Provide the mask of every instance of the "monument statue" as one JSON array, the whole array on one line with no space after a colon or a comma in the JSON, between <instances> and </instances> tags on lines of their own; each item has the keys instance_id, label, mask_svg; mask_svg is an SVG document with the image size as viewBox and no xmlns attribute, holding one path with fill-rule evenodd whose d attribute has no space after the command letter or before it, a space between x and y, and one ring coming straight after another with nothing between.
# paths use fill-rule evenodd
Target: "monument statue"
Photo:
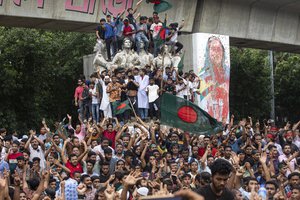
<instances>
[{"instance_id":1,"label":"monument statue","mask_svg":"<svg viewBox=\"0 0 300 200\"><path fill-rule=\"evenodd\" d=\"M93 63L94 67L94 71L99 71L101 72L106 69L110 68L110 63L106 61L106 48L105 43L101 40L97 40L97 42L95 46L94 47L94 52L96 52L95 59L94 57Z\"/></svg>"},{"instance_id":2,"label":"monument statue","mask_svg":"<svg viewBox=\"0 0 300 200\"><path fill-rule=\"evenodd\" d=\"M154 58L153 54L149 53L146 52L144 48L145 46L144 42L142 41L141 41L136 45L139 45L140 49L139 58L140 62L140 66L143 68L148 65L149 66L151 66Z\"/></svg>"},{"instance_id":3,"label":"monument statue","mask_svg":"<svg viewBox=\"0 0 300 200\"><path fill-rule=\"evenodd\" d=\"M131 51L132 44L131 40L128 38L124 38L123 43L123 50L117 53L113 59L112 63L112 67L116 68L119 67L127 68L130 67L139 67L140 65L140 60L138 54L132 50Z\"/></svg>"},{"instance_id":4,"label":"monument statue","mask_svg":"<svg viewBox=\"0 0 300 200\"><path fill-rule=\"evenodd\" d=\"M172 57L170 53L169 52L169 47L167 45L163 45L165 46L162 46L161 51L159 55L153 59L153 66L157 68L161 68L165 69L167 67L172 67Z\"/></svg>"}]
</instances>

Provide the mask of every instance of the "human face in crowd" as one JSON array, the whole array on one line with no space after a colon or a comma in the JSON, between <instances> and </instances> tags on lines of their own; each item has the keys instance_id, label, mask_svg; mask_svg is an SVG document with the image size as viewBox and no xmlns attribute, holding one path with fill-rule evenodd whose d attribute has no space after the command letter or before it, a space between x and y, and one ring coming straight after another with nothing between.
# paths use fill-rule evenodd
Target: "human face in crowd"
<instances>
[{"instance_id":1,"label":"human face in crowd","mask_svg":"<svg viewBox=\"0 0 300 200\"><path fill-rule=\"evenodd\" d=\"M102 173L102 174L107 175L109 174L109 165L102 165L101 169Z\"/></svg>"},{"instance_id":2,"label":"human face in crowd","mask_svg":"<svg viewBox=\"0 0 300 200\"><path fill-rule=\"evenodd\" d=\"M88 172L92 172L94 167L95 166L91 163L89 161L86 165L87 170Z\"/></svg>"},{"instance_id":3,"label":"human face in crowd","mask_svg":"<svg viewBox=\"0 0 300 200\"><path fill-rule=\"evenodd\" d=\"M190 168L191 172L195 172L193 173L197 172L198 168L198 163L197 162L193 162L190 164Z\"/></svg>"},{"instance_id":4,"label":"human face in crowd","mask_svg":"<svg viewBox=\"0 0 300 200\"><path fill-rule=\"evenodd\" d=\"M246 146L245 152L247 156L248 154L248 156L252 154L252 147L248 146L247 148Z\"/></svg>"},{"instance_id":5,"label":"human face in crowd","mask_svg":"<svg viewBox=\"0 0 300 200\"><path fill-rule=\"evenodd\" d=\"M123 161L118 161L116 167L116 171L123 171L123 170L125 166L125 162Z\"/></svg>"},{"instance_id":6,"label":"human face in crowd","mask_svg":"<svg viewBox=\"0 0 300 200\"><path fill-rule=\"evenodd\" d=\"M292 187L299 186L300 184L300 180L299 176L295 175L294 176L293 175L289 181L289 183Z\"/></svg>"},{"instance_id":7,"label":"human face in crowd","mask_svg":"<svg viewBox=\"0 0 300 200\"><path fill-rule=\"evenodd\" d=\"M86 177L83 182L87 187L88 188L92 188L92 182L90 177Z\"/></svg>"},{"instance_id":8,"label":"human face in crowd","mask_svg":"<svg viewBox=\"0 0 300 200\"><path fill-rule=\"evenodd\" d=\"M276 146L273 146L270 151L270 155L274 156L272 157L275 158L279 156L279 154Z\"/></svg>"},{"instance_id":9,"label":"human face in crowd","mask_svg":"<svg viewBox=\"0 0 300 200\"><path fill-rule=\"evenodd\" d=\"M17 165L19 168L23 168L25 164L25 161L23 160L17 160Z\"/></svg>"},{"instance_id":10,"label":"human face in crowd","mask_svg":"<svg viewBox=\"0 0 300 200\"><path fill-rule=\"evenodd\" d=\"M97 141L95 140L94 139L91 143L91 147L93 148L98 145Z\"/></svg>"},{"instance_id":11,"label":"human face in crowd","mask_svg":"<svg viewBox=\"0 0 300 200\"><path fill-rule=\"evenodd\" d=\"M292 189L291 200L299 200L300 198L300 190L295 188L296 189Z\"/></svg>"},{"instance_id":12,"label":"human face in crowd","mask_svg":"<svg viewBox=\"0 0 300 200\"><path fill-rule=\"evenodd\" d=\"M187 150L183 150L182 153L182 157L184 160L188 160L189 156L189 152Z\"/></svg>"},{"instance_id":13,"label":"human face in crowd","mask_svg":"<svg viewBox=\"0 0 300 200\"><path fill-rule=\"evenodd\" d=\"M12 149L13 153L14 153L18 152L19 148L19 146L18 145L13 143L12 145Z\"/></svg>"},{"instance_id":14,"label":"human face in crowd","mask_svg":"<svg viewBox=\"0 0 300 200\"><path fill-rule=\"evenodd\" d=\"M32 139L31 144L33 149L38 149L39 144L37 140L36 139Z\"/></svg>"},{"instance_id":15,"label":"human face in crowd","mask_svg":"<svg viewBox=\"0 0 300 200\"><path fill-rule=\"evenodd\" d=\"M175 163L171 163L170 166L171 170L171 174L173 171L173 173L177 173L176 172L178 168L177 164Z\"/></svg>"},{"instance_id":16,"label":"human face in crowd","mask_svg":"<svg viewBox=\"0 0 300 200\"><path fill-rule=\"evenodd\" d=\"M109 23L111 22L111 16L106 16L106 20L108 24Z\"/></svg>"},{"instance_id":17,"label":"human face in crowd","mask_svg":"<svg viewBox=\"0 0 300 200\"><path fill-rule=\"evenodd\" d=\"M129 143L130 139L128 136L124 136L123 138L122 136L122 141L124 145L124 147L127 147Z\"/></svg>"},{"instance_id":18,"label":"human face in crowd","mask_svg":"<svg viewBox=\"0 0 300 200\"><path fill-rule=\"evenodd\" d=\"M57 145L61 144L60 143L60 137L57 135L56 134L53 138L54 143Z\"/></svg>"},{"instance_id":19,"label":"human face in crowd","mask_svg":"<svg viewBox=\"0 0 300 200\"><path fill-rule=\"evenodd\" d=\"M289 155L291 152L291 147L289 145L285 145L283 151L284 154Z\"/></svg>"},{"instance_id":20,"label":"human face in crowd","mask_svg":"<svg viewBox=\"0 0 300 200\"><path fill-rule=\"evenodd\" d=\"M103 140L101 144L102 148L107 148L109 145L109 141L105 139L106 140Z\"/></svg>"},{"instance_id":21,"label":"human face in crowd","mask_svg":"<svg viewBox=\"0 0 300 200\"><path fill-rule=\"evenodd\" d=\"M91 182L93 183L93 188L98 189L100 188L101 184L100 183L100 179L95 179Z\"/></svg>"},{"instance_id":22,"label":"human face in crowd","mask_svg":"<svg viewBox=\"0 0 300 200\"><path fill-rule=\"evenodd\" d=\"M104 79L105 85L108 85L110 83L110 79L111 78L107 77L105 78Z\"/></svg>"},{"instance_id":23,"label":"human face in crowd","mask_svg":"<svg viewBox=\"0 0 300 200\"><path fill-rule=\"evenodd\" d=\"M210 142L210 138L204 138L204 145L207 146Z\"/></svg>"},{"instance_id":24,"label":"human face in crowd","mask_svg":"<svg viewBox=\"0 0 300 200\"><path fill-rule=\"evenodd\" d=\"M23 192L21 192L19 198L21 200L27 200L26 194Z\"/></svg>"},{"instance_id":25,"label":"human face in crowd","mask_svg":"<svg viewBox=\"0 0 300 200\"><path fill-rule=\"evenodd\" d=\"M76 183L80 183L81 173L75 172L74 175L74 179L78 182Z\"/></svg>"},{"instance_id":26,"label":"human face in crowd","mask_svg":"<svg viewBox=\"0 0 300 200\"><path fill-rule=\"evenodd\" d=\"M199 150L198 146L193 146L192 149L192 156L193 158L197 158L198 156L198 150Z\"/></svg>"},{"instance_id":27,"label":"human face in crowd","mask_svg":"<svg viewBox=\"0 0 300 200\"><path fill-rule=\"evenodd\" d=\"M20 142L19 149L22 150L24 150L25 146L25 142L21 141Z\"/></svg>"},{"instance_id":28,"label":"human face in crowd","mask_svg":"<svg viewBox=\"0 0 300 200\"><path fill-rule=\"evenodd\" d=\"M72 152L72 154L76 154L74 155L79 156L80 155L80 151L78 147L73 147Z\"/></svg>"},{"instance_id":29,"label":"human face in crowd","mask_svg":"<svg viewBox=\"0 0 300 200\"><path fill-rule=\"evenodd\" d=\"M276 188L274 184L266 184L267 195L270 199L271 198L276 194Z\"/></svg>"},{"instance_id":30,"label":"human face in crowd","mask_svg":"<svg viewBox=\"0 0 300 200\"><path fill-rule=\"evenodd\" d=\"M25 161L28 161L30 156L25 152L23 152L23 154Z\"/></svg>"},{"instance_id":31,"label":"human face in crowd","mask_svg":"<svg viewBox=\"0 0 300 200\"><path fill-rule=\"evenodd\" d=\"M80 142L78 138L74 138L73 141L73 146L80 147Z\"/></svg>"},{"instance_id":32,"label":"human face in crowd","mask_svg":"<svg viewBox=\"0 0 300 200\"><path fill-rule=\"evenodd\" d=\"M226 159L229 159L231 156L232 149L228 147L227 148L226 146L224 155Z\"/></svg>"},{"instance_id":33,"label":"human face in crowd","mask_svg":"<svg viewBox=\"0 0 300 200\"><path fill-rule=\"evenodd\" d=\"M189 176L185 176L183 179L183 185L188 186L191 184L191 178Z\"/></svg>"},{"instance_id":34,"label":"human face in crowd","mask_svg":"<svg viewBox=\"0 0 300 200\"><path fill-rule=\"evenodd\" d=\"M261 135L256 135L255 138L255 143L258 144L256 145L261 144L262 140L262 139Z\"/></svg>"},{"instance_id":35,"label":"human face in crowd","mask_svg":"<svg viewBox=\"0 0 300 200\"><path fill-rule=\"evenodd\" d=\"M119 144L117 144L116 147L116 154L117 154L121 155L123 152L123 145Z\"/></svg>"},{"instance_id":36,"label":"human face in crowd","mask_svg":"<svg viewBox=\"0 0 300 200\"><path fill-rule=\"evenodd\" d=\"M254 189L257 193L259 189L259 185L257 181L255 180L250 180L247 185L246 187L246 191L249 192L251 192L253 189L254 187Z\"/></svg>"},{"instance_id":37,"label":"human face in crowd","mask_svg":"<svg viewBox=\"0 0 300 200\"><path fill-rule=\"evenodd\" d=\"M218 192L219 192L223 190L227 184L228 178L229 180L229 175L226 175L217 173L213 175L212 178L212 185L217 193Z\"/></svg>"},{"instance_id":38,"label":"human face in crowd","mask_svg":"<svg viewBox=\"0 0 300 200\"><path fill-rule=\"evenodd\" d=\"M56 182L54 181L52 181L49 185L50 188L54 190L56 189Z\"/></svg>"},{"instance_id":39,"label":"human face in crowd","mask_svg":"<svg viewBox=\"0 0 300 200\"><path fill-rule=\"evenodd\" d=\"M112 83L116 83L117 81L117 77L113 76L112 79Z\"/></svg>"},{"instance_id":40,"label":"human face in crowd","mask_svg":"<svg viewBox=\"0 0 300 200\"><path fill-rule=\"evenodd\" d=\"M46 135L47 131L45 127L42 127L40 130L40 134L44 135L45 133Z\"/></svg>"},{"instance_id":41,"label":"human face in crowd","mask_svg":"<svg viewBox=\"0 0 300 200\"><path fill-rule=\"evenodd\" d=\"M113 127L110 123L107 127L107 129L110 133L111 132L113 131Z\"/></svg>"},{"instance_id":42,"label":"human face in crowd","mask_svg":"<svg viewBox=\"0 0 300 200\"><path fill-rule=\"evenodd\" d=\"M78 83L78 85L81 86L83 85L82 79L81 81L79 78Z\"/></svg>"},{"instance_id":43,"label":"human face in crowd","mask_svg":"<svg viewBox=\"0 0 300 200\"><path fill-rule=\"evenodd\" d=\"M78 164L78 160L77 156L72 156L70 159L70 163L74 166L76 166Z\"/></svg>"},{"instance_id":44,"label":"human face in crowd","mask_svg":"<svg viewBox=\"0 0 300 200\"><path fill-rule=\"evenodd\" d=\"M109 161L112 159L112 153L105 153L104 156L105 154L105 158L108 162Z\"/></svg>"},{"instance_id":45,"label":"human face in crowd","mask_svg":"<svg viewBox=\"0 0 300 200\"><path fill-rule=\"evenodd\" d=\"M214 161L214 158L213 157L209 157L207 160L207 165L210 166L211 166Z\"/></svg>"},{"instance_id":46,"label":"human face in crowd","mask_svg":"<svg viewBox=\"0 0 300 200\"><path fill-rule=\"evenodd\" d=\"M81 126L78 124L77 123L75 131L77 134L80 133L81 129Z\"/></svg>"},{"instance_id":47,"label":"human face in crowd","mask_svg":"<svg viewBox=\"0 0 300 200\"><path fill-rule=\"evenodd\" d=\"M174 145L172 148L172 153L176 155L179 153L179 149L177 145Z\"/></svg>"},{"instance_id":48,"label":"human face in crowd","mask_svg":"<svg viewBox=\"0 0 300 200\"><path fill-rule=\"evenodd\" d=\"M288 131L285 136L285 138L288 143L292 143L293 139L293 132L292 131Z\"/></svg>"},{"instance_id":49,"label":"human face in crowd","mask_svg":"<svg viewBox=\"0 0 300 200\"><path fill-rule=\"evenodd\" d=\"M235 196L234 200L244 200L242 193L238 190L236 190L234 194L234 198Z\"/></svg>"},{"instance_id":50,"label":"human face in crowd","mask_svg":"<svg viewBox=\"0 0 300 200\"><path fill-rule=\"evenodd\" d=\"M209 54L211 63L215 66L222 66L222 62L224 54L222 45L219 39L215 38L211 40L209 44Z\"/></svg>"}]
</instances>

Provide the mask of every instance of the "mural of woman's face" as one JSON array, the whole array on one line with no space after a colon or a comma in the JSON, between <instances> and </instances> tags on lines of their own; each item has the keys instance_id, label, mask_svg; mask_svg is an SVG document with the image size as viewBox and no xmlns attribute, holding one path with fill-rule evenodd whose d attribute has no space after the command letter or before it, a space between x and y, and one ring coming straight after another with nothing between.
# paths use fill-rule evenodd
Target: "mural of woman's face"
<instances>
[{"instance_id":1,"label":"mural of woman's face","mask_svg":"<svg viewBox=\"0 0 300 200\"><path fill-rule=\"evenodd\" d=\"M222 62L224 54L221 42L219 40L215 39L211 41L209 47L209 51L210 59L211 63L215 66L222 66Z\"/></svg>"}]
</instances>

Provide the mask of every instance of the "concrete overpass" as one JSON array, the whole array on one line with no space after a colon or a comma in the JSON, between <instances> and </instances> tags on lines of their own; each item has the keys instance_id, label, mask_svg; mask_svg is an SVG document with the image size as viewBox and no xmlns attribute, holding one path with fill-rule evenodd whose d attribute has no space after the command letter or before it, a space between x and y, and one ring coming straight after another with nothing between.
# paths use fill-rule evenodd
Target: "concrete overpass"
<instances>
[{"instance_id":1,"label":"concrete overpass","mask_svg":"<svg viewBox=\"0 0 300 200\"><path fill-rule=\"evenodd\" d=\"M227 35L230 36L231 45L243 47L248 47L300 53L300 22L299 18L300 4L300 0L166 0L173 5L173 8L167 11L169 18L169 22L179 22L184 18L186 22L185 33L190 33L203 32ZM36 28L84 32L93 32L98 21L108 13L115 15L125 9L133 6L138 0L33 0L0 0L0 25L5 26ZM139 10L144 15L151 16L153 10L152 5L144 2ZM162 12L161 16L165 16Z\"/></svg>"}]
</instances>

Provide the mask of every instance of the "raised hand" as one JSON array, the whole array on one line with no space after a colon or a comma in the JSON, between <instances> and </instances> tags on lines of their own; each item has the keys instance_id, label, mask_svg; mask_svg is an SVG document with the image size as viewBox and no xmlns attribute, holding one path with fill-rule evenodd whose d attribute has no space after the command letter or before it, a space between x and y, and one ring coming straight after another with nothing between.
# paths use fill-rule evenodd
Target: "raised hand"
<instances>
[{"instance_id":1,"label":"raised hand","mask_svg":"<svg viewBox=\"0 0 300 200\"><path fill-rule=\"evenodd\" d=\"M124 183L128 185L135 185L137 181L142 179L144 177L139 177L139 174L135 172L131 172L124 180Z\"/></svg>"},{"instance_id":2,"label":"raised hand","mask_svg":"<svg viewBox=\"0 0 300 200\"><path fill-rule=\"evenodd\" d=\"M106 190L104 192L105 196L107 200L114 200L116 195L115 192L115 190L114 185L110 186L112 185L108 184Z\"/></svg>"}]
</instances>

